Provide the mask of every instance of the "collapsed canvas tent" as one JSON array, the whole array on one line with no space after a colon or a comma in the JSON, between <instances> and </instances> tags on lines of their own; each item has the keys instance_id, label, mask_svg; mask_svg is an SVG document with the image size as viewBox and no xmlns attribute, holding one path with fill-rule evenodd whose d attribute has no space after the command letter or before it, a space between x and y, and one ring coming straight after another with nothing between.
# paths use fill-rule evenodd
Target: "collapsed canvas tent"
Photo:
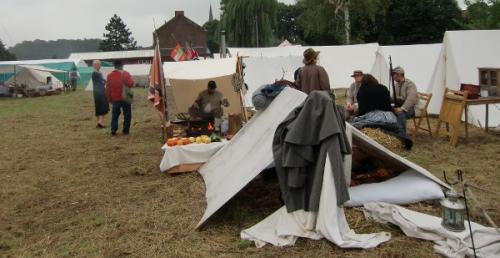
<instances>
[{"instance_id":1,"label":"collapsed canvas tent","mask_svg":"<svg viewBox=\"0 0 500 258\"><path fill-rule=\"evenodd\" d=\"M23 85L27 87L25 88L37 91L42 89L45 90L49 90L49 86L47 84L47 78L50 77L52 82L51 89L63 88L63 84L60 80L55 77L55 74L65 73L65 71L50 69L41 66L35 65L16 65L15 74L8 79L4 84L12 84Z\"/></svg>"},{"instance_id":2,"label":"collapsed canvas tent","mask_svg":"<svg viewBox=\"0 0 500 258\"><path fill-rule=\"evenodd\" d=\"M286 88L271 104L268 108L254 116L239 132L235 137L209 160L199 171L205 181L207 206L204 214L199 223L198 227L204 223L219 209L242 189L263 170L273 164L273 157L272 144L275 131L278 126L294 108L300 105L306 98L305 94L294 89ZM374 198L368 201L377 201L378 192L389 192L395 196L414 195L421 193L433 192L432 196L422 196L419 200L439 198L443 197L440 187L449 187L425 169L390 151L351 126L347 125L348 137L352 137L353 145L363 149L386 162L411 171L416 175L407 180L401 180L396 183L399 187L388 187L383 184L372 187L370 196ZM345 168L346 178L350 178L351 164L351 156L345 156ZM356 193L351 191L351 199L356 199L361 205L363 201L356 197ZM421 187L414 185L416 177ZM398 203L411 202L411 196L410 201L404 200ZM438 189L438 194L434 193L435 189Z\"/></svg>"},{"instance_id":3,"label":"collapsed canvas tent","mask_svg":"<svg viewBox=\"0 0 500 258\"><path fill-rule=\"evenodd\" d=\"M207 89L207 85L210 80L216 81L217 86L217 90L223 93L230 103L230 107L224 107L225 114L241 114L243 104L239 93L234 90L233 83L233 77L236 72L237 58L229 58L227 59L214 59L193 61L177 62L168 62L163 65L165 78L167 79L167 87L171 87L177 112L188 112L189 107L193 104L200 92Z\"/></svg>"},{"instance_id":4,"label":"collapsed canvas tent","mask_svg":"<svg viewBox=\"0 0 500 258\"><path fill-rule=\"evenodd\" d=\"M394 46L380 46L377 50L375 63L371 70L371 74L383 85L389 86L390 79L389 66L389 57L392 58L393 67L402 66L405 71L405 77L410 79L415 83L419 92L427 92L434 72L442 45L441 43L437 44L400 45Z\"/></svg>"},{"instance_id":5,"label":"collapsed canvas tent","mask_svg":"<svg viewBox=\"0 0 500 258\"><path fill-rule=\"evenodd\" d=\"M445 89L460 90L460 83L479 84L479 75L478 68L485 67L500 68L500 30L483 30L479 31L447 31L444 36L443 45L428 91L434 94L429 107L430 113L439 115ZM470 106L468 114L470 123L477 125L485 125L485 115L486 111L484 105L480 106ZM500 105L490 105L489 110L489 125L494 126L500 124Z\"/></svg>"}]
</instances>

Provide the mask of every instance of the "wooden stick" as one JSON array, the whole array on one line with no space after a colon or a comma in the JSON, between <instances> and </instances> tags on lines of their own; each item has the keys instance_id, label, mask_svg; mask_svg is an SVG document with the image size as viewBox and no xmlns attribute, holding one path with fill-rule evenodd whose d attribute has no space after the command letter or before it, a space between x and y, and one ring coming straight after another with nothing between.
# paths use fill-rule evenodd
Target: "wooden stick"
<instances>
[{"instance_id":1,"label":"wooden stick","mask_svg":"<svg viewBox=\"0 0 500 258\"><path fill-rule=\"evenodd\" d=\"M495 223L491 218L480 204L476 197L475 196L472 192L467 186L466 189L467 193L469 196L481 210L481 211L486 219L490 224L493 228L494 227L497 232L500 233L500 231L498 227Z\"/></svg>"}]
</instances>

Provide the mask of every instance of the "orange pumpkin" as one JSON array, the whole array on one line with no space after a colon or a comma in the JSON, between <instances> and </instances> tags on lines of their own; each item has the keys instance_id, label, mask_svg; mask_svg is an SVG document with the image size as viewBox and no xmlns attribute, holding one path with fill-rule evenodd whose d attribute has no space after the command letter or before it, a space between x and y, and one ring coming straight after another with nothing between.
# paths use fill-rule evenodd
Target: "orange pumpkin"
<instances>
[{"instance_id":1,"label":"orange pumpkin","mask_svg":"<svg viewBox=\"0 0 500 258\"><path fill-rule=\"evenodd\" d=\"M191 143L189 139L188 138L184 138L183 141L183 145L187 145Z\"/></svg>"}]
</instances>

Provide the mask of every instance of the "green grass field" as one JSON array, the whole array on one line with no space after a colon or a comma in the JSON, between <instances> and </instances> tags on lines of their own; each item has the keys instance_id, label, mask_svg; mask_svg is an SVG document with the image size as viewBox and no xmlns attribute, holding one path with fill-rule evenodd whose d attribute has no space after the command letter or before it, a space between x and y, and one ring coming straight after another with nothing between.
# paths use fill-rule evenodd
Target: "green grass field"
<instances>
[{"instance_id":1,"label":"green grass field","mask_svg":"<svg viewBox=\"0 0 500 258\"><path fill-rule=\"evenodd\" d=\"M350 209L346 211L351 228L360 233L390 231L394 237L381 247L369 250L343 250L326 241L299 240L295 247L279 248L269 246L259 249L239 239L240 231L253 225L279 208L279 190L276 183L255 180L211 218L201 231L193 230L205 208L203 179L195 173L172 177L159 172L159 164L162 156L158 115L147 101L145 89L136 89L136 102L133 107L132 135L109 137L109 129L96 130L92 94L81 90L75 93L28 99L0 99L0 257L247 257L439 257L433 252L432 243L408 238L395 227L382 225L365 219L359 209ZM452 172L459 168L465 170L467 180L476 185L498 192L500 188L500 135L493 133L487 134L475 128L470 130L469 143L462 142L454 149L443 139L436 139L422 133L411 152L401 154L442 178L442 170ZM500 225L500 213L498 209L498 197L475 191L496 223ZM435 215L439 214L439 205L434 202L411 205L410 208ZM478 209L473 207L473 220L486 224ZM110 116L105 118L109 125Z\"/></svg>"}]
</instances>

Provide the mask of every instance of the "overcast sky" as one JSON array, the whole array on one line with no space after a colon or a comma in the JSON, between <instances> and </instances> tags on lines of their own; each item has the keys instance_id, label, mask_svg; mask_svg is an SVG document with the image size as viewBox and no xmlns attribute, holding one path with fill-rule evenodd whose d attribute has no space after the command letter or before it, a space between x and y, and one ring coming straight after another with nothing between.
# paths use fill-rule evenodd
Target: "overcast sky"
<instances>
[{"instance_id":1,"label":"overcast sky","mask_svg":"<svg viewBox=\"0 0 500 258\"><path fill-rule=\"evenodd\" d=\"M219 17L220 0L145 0L141 1L135 0L0 0L1 4L0 25L0 39L8 46L12 46L22 41L38 39L49 40L61 39L102 38L105 26L113 14L119 15L126 23L141 46L150 46L152 42L153 18L158 26L172 18L175 10L184 10L186 16L201 25L208 20L209 7L211 2L215 18ZM294 3L296 0L278 0L287 4Z\"/></svg>"}]
</instances>

